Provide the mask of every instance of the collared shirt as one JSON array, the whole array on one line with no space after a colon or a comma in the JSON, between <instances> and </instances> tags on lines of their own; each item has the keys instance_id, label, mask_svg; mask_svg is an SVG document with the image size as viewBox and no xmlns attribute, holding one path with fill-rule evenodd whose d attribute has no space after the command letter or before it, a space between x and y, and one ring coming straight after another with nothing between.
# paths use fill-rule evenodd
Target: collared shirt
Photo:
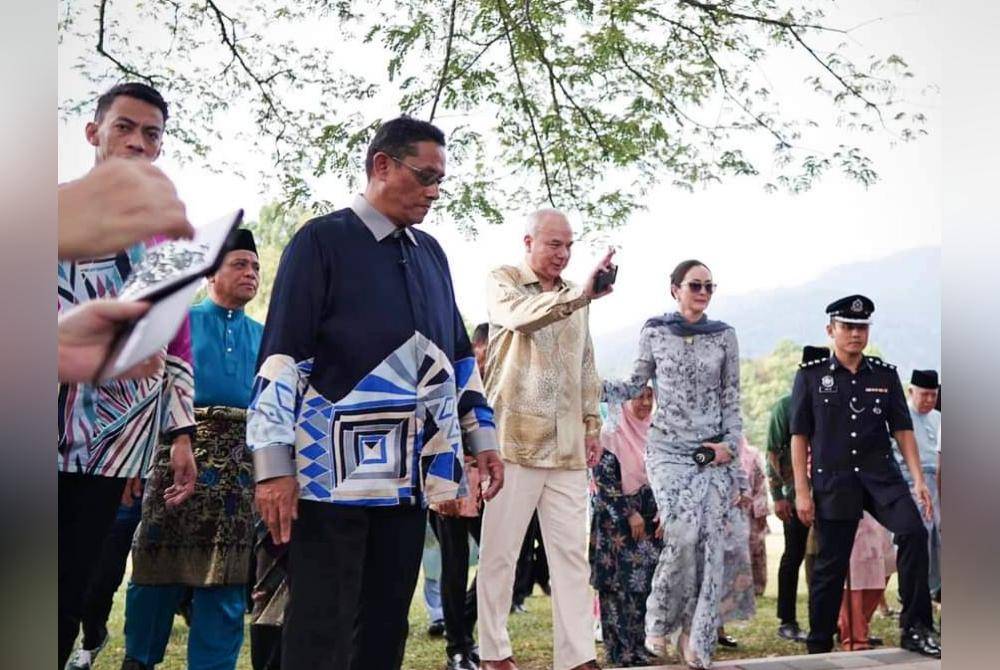
<instances>
[{"instance_id":1,"label":"collared shirt","mask_svg":"<svg viewBox=\"0 0 1000 670\"><path fill-rule=\"evenodd\" d=\"M856 373L852 373L832 354L830 358L802 364L796 375L792 393L790 427L792 434L805 436L809 440L811 481L818 519L855 519L860 517L868 495L879 505L887 506L897 499L908 494L908 489L891 454L890 433L913 429L899 377L894 367L874 357L863 356Z\"/></svg>"},{"instance_id":2,"label":"collared shirt","mask_svg":"<svg viewBox=\"0 0 1000 670\"><path fill-rule=\"evenodd\" d=\"M223 308L207 298L190 308L191 330L195 380L195 398L194 403L196 407L223 406L245 409L250 401L263 329L263 325L245 314L244 310Z\"/></svg>"},{"instance_id":3,"label":"collared shirt","mask_svg":"<svg viewBox=\"0 0 1000 670\"><path fill-rule=\"evenodd\" d=\"M133 477L145 474L152 453L160 442L170 442L180 433L194 433L193 390L189 323L187 318L167 348L164 370L156 376L137 380L113 380L98 386L87 384L60 384L58 392L58 467L59 471L111 477ZM116 297L133 270L145 258L147 245L139 243L116 255L92 260L59 262L57 278L57 310L61 312L91 299Z\"/></svg>"},{"instance_id":4,"label":"collared shirt","mask_svg":"<svg viewBox=\"0 0 1000 670\"><path fill-rule=\"evenodd\" d=\"M789 418L791 399L791 395L787 394L778 400L772 408L770 416L766 447L767 455L767 474L772 497L775 501L786 500L793 503L795 497L793 472L791 460ZM772 462L772 458L777 461L777 470Z\"/></svg>"},{"instance_id":5,"label":"collared shirt","mask_svg":"<svg viewBox=\"0 0 1000 670\"><path fill-rule=\"evenodd\" d=\"M492 410L487 405L467 332L456 304L447 258L436 240L425 232L408 228L401 231L359 195L350 207L310 221L297 232L284 251L274 285L259 358L260 364L248 415L247 442L252 451L257 481L284 475L297 475L302 499L349 505L383 506L431 503L454 499L466 493L462 472L463 448L474 454L497 447Z\"/></svg>"},{"instance_id":6,"label":"collared shirt","mask_svg":"<svg viewBox=\"0 0 1000 670\"><path fill-rule=\"evenodd\" d=\"M926 473L937 474L937 459L940 449L941 413L934 409L924 415L920 413L910 404L909 409L922 470ZM894 452L897 461L900 465L905 478L909 479L910 475L897 444Z\"/></svg>"},{"instance_id":7,"label":"collared shirt","mask_svg":"<svg viewBox=\"0 0 1000 670\"><path fill-rule=\"evenodd\" d=\"M599 399L601 385L596 371L588 321L590 300L583 296L583 289L562 280L554 291L543 291L536 275L525 263L519 267L503 266L490 273L487 286L490 329L485 370L487 396L496 413L501 453L504 460L532 467L586 469L585 432L596 435L600 430Z\"/></svg>"},{"instance_id":8,"label":"collared shirt","mask_svg":"<svg viewBox=\"0 0 1000 670\"><path fill-rule=\"evenodd\" d=\"M857 372L853 373L832 354L828 360L801 365L794 382L791 405L791 433L807 436L810 440L813 474L822 473L824 469L858 473L870 469L883 470L890 451L890 433L912 429L912 423L898 375L892 366L874 357L863 357Z\"/></svg>"}]
</instances>

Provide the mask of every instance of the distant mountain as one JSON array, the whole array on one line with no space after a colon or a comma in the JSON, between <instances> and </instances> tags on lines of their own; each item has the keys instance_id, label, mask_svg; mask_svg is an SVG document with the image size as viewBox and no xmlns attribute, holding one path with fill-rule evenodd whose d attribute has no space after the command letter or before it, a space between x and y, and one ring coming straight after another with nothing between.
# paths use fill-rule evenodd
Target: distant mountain
<instances>
[{"instance_id":1,"label":"distant mountain","mask_svg":"<svg viewBox=\"0 0 1000 670\"><path fill-rule=\"evenodd\" d=\"M906 382L912 368L941 368L941 250L937 246L904 251L878 260L838 266L814 280L795 287L736 295L721 295L713 301L710 315L734 325L738 333L742 358L756 358L770 353L779 341L787 338L797 343L822 345L826 342L824 308L832 299L853 293L861 293L870 297L876 305L870 343L880 350L885 359L899 367ZM629 326L594 337L598 366L603 376L619 377L628 373L635 355L638 333L644 321L637 321Z\"/></svg>"}]
</instances>

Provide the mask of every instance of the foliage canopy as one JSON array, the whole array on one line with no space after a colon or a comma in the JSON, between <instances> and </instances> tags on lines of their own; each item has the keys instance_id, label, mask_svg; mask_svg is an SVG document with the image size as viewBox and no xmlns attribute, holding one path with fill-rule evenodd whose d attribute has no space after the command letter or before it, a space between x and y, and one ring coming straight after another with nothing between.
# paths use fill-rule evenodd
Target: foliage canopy
<instances>
[{"instance_id":1,"label":"foliage canopy","mask_svg":"<svg viewBox=\"0 0 1000 670\"><path fill-rule=\"evenodd\" d=\"M822 174L837 170L867 187L879 178L863 143L908 141L922 134L925 118L905 100L910 68L900 55L867 53L851 35L858 27L828 25L825 12L833 2L654 0L303 0L263 1L100 0L93 5L65 2L60 11L60 50L99 91L119 79L141 79L160 87L177 111L169 132L180 141L175 153L219 170L241 170L246 166L219 147L231 139L267 160L262 187L281 196L283 206L328 206L313 194L312 180L330 174L357 186L365 146L378 123L400 111L441 123L449 132L450 175L442 208L453 221L471 230L480 222L499 222L510 207L546 204L579 213L590 229L622 225L655 185L669 183L687 189L735 176L755 176L767 190L806 191ZM808 110L784 103L770 77L780 70L817 103ZM63 101L66 114L89 109L93 96ZM831 123L839 127L833 144L815 130Z\"/></svg>"}]
</instances>

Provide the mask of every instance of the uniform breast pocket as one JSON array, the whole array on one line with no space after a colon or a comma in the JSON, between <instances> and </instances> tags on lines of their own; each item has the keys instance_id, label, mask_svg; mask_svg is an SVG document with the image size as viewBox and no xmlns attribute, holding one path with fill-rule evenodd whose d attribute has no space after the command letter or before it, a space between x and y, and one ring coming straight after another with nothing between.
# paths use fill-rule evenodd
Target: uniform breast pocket
<instances>
[{"instance_id":1,"label":"uniform breast pocket","mask_svg":"<svg viewBox=\"0 0 1000 670\"><path fill-rule=\"evenodd\" d=\"M816 393L814 397L814 409L818 412L839 410L842 405L842 401L838 395L834 393L832 394Z\"/></svg>"}]
</instances>

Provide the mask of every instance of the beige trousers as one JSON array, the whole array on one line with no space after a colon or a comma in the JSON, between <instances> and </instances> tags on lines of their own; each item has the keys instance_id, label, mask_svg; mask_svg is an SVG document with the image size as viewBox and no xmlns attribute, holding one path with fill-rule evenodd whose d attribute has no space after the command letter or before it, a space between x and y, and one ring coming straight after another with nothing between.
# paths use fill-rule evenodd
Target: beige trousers
<instances>
[{"instance_id":1,"label":"beige trousers","mask_svg":"<svg viewBox=\"0 0 1000 670\"><path fill-rule=\"evenodd\" d=\"M480 657L485 660L500 660L514 655L507 628L517 559L531 516L537 508L550 574L554 637L554 670L566 670L596 658L593 633L592 595L589 584L590 569L587 557L587 470L534 468L505 462L504 486L496 497L484 505L477 585Z\"/></svg>"}]
</instances>

